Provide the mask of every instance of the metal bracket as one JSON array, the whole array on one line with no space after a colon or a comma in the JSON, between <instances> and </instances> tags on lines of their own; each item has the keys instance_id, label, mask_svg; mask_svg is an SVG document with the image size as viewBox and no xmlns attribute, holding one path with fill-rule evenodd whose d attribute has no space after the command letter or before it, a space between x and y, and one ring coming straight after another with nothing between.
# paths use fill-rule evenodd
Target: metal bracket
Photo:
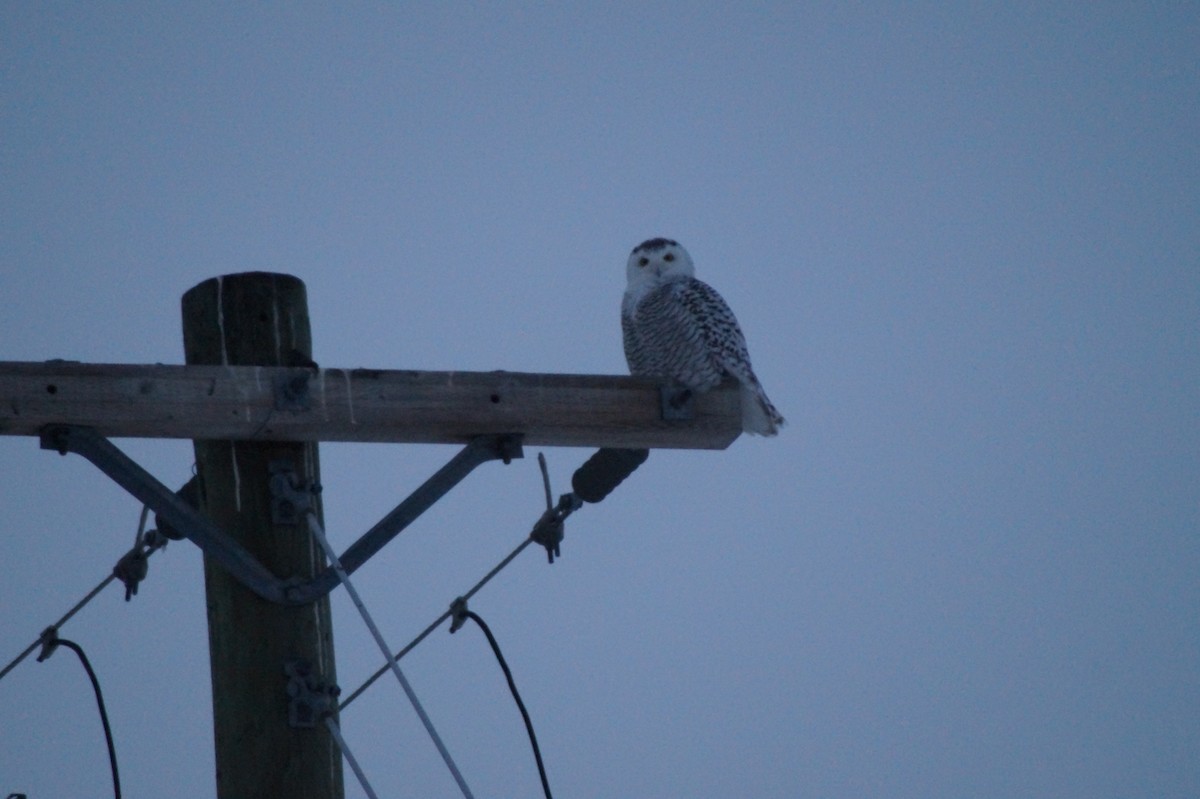
<instances>
[{"instance_id":1,"label":"metal bracket","mask_svg":"<svg viewBox=\"0 0 1200 799\"><path fill-rule=\"evenodd\" d=\"M309 382L314 370L301 368L277 374L273 380L274 406L275 410L297 412L310 410L312 399L309 389Z\"/></svg>"},{"instance_id":2,"label":"metal bracket","mask_svg":"<svg viewBox=\"0 0 1200 799\"><path fill-rule=\"evenodd\" d=\"M321 679L320 675L315 674L310 663L301 659L291 659L284 664L284 672L288 679L286 689L288 697L288 716L289 726L293 728L308 728L315 727L322 717L337 707L336 699L340 692L340 688Z\"/></svg>"},{"instance_id":3,"label":"metal bracket","mask_svg":"<svg viewBox=\"0 0 1200 799\"><path fill-rule=\"evenodd\" d=\"M451 603L449 611L450 612L451 624L449 632L452 634L458 631L464 625L468 618L467 614L468 610L467 600L464 596L459 596Z\"/></svg>"},{"instance_id":4,"label":"metal bracket","mask_svg":"<svg viewBox=\"0 0 1200 799\"><path fill-rule=\"evenodd\" d=\"M272 523L279 525L298 525L313 505L313 482L300 478L291 459L277 459L269 462L268 468L270 476L271 514Z\"/></svg>"},{"instance_id":5,"label":"metal bracket","mask_svg":"<svg viewBox=\"0 0 1200 799\"><path fill-rule=\"evenodd\" d=\"M564 537L564 522L569 515L582 507L583 502L574 492L561 495L558 506L548 507L536 523L529 536L533 541L546 549L549 563L553 564L555 557L561 555L561 543Z\"/></svg>"},{"instance_id":6,"label":"metal bracket","mask_svg":"<svg viewBox=\"0 0 1200 799\"><path fill-rule=\"evenodd\" d=\"M668 421L687 421L694 418L694 392L688 388L676 386L662 386L660 390L660 398L662 419Z\"/></svg>"},{"instance_id":7,"label":"metal bracket","mask_svg":"<svg viewBox=\"0 0 1200 799\"><path fill-rule=\"evenodd\" d=\"M64 455L70 452L83 456L139 501L157 513L157 521L192 541L240 582L262 598L277 604L290 605L308 604L326 595L340 583L336 572L329 567L306 582L298 584L277 578L239 544L174 492L169 489L91 427L52 425L43 429L40 440L43 449L55 450ZM524 456L518 435L489 435L474 438L453 458L347 549L340 559L346 572L351 574L483 462L500 459L506 462Z\"/></svg>"},{"instance_id":8,"label":"metal bracket","mask_svg":"<svg viewBox=\"0 0 1200 799\"><path fill-rule=\"evenodd\" d=\"M39 642L41 645L41 649L36 662L43 662L49 658L56 650L59 644L58 628L52 625L46 628L40 635Z\"/></svg>"}]
</instances>

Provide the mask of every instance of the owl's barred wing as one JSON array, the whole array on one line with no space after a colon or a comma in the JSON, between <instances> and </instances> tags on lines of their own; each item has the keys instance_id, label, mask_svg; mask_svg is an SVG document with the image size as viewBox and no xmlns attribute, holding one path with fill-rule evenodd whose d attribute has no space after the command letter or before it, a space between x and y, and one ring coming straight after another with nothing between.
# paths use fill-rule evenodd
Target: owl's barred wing
<instances>
[{"instance_id":1,"label":"owl's barred wing","mask_svg":"<svg viewBox=\"0 0 1200 799\"><path fill-rule=\"evenodd\" d=\"M684 284L680 293L680 302L694 320L709 356L723 373L727 373L743 383L758 383L752 369L746 341L734 314L728 305L715 289L703 282L693 278Z\"/></svg>"},{"instance_id":2,"label":"owl's barred wing","mask_svg":"<svg viewBox=\"0 0 1200 799\"><path fill-rule=\"evenodd\" d=\"M647 293L634 308L626 308L622 318L625 352L632 374L657 377L704 392L718 385L727 374L741 381L752 379L744 338L729 307L712 288L700 281L691 278L667 283Z\"/></svg>"},{"instance_id":3,"label":"owl's barred wing","mask_svg":"<svg viewBox=\"0 0 1200 799\"><path fill-rule=\"evenodd\" d=\"M680 296L680 302L694 319L709 356L720 374L733 376L742 385L743 427L749 432L764 435L775 435L785 421L768 398L753 370L745 338L736 319L728 305L714 289L699 280L691 279L684 284Z\"/></svg>"},{"instance_id":4,"label":"owl's barred wing","mask_svg":"<svg viewBox=\"0 0 1200 799\"><path fill-rule=\"evenodd\" d=\"M676 300L698 346L691 364L704 363L696 372L704 377L703 384L693 386L703 391L718 385L727 375L742 383L742 425L745 431L762 435L774 435L784 423L784 419L768 398L750 363L750 351L737 319L720 294L706 283L692 278L677 284Z\"/></svg>"}]
</instances>

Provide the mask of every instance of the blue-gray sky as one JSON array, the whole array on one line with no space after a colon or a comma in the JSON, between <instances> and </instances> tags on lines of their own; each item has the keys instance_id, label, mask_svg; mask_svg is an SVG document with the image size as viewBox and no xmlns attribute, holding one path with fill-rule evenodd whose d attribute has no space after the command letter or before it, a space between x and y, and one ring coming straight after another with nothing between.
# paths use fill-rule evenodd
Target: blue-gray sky
<instances>
[{"instance_id":1,"label":"blue-gray sky","mask_svg":"<svg viewBox=\"0 0 1200 799\"><path fill-rule=\"evenodd\" d=\"M0 359L182 363L178 297L208 276L251 270L290 272L307 282L316 358L323 366L623 373L617 316L628 249L651 235L678 238L739 315L761 378L790 424L776 440L741 438L724 452L659 452L608 500L571 518L560 563L528 551L473 601L499 637L537 728L558 797L1195 797L1200 791L1200 18L1195 4L552 4L4 4L0 17ZM62 631L87 648L105 689L127 796L212 796L214 783L201 557L186 541L156 557L134 603L111 587ZM140 507L82 459L42 453L33 439L1 438L0 661L6 662L104 575L132 540ZM541 486L532 451L524 462L487 465L358 573L358 587L392 644L402 645L519 542L540 512ZM0 683L0 790L38 797L104 795L110 777L94 701L80 667L63 653L40 665L30 659ZM433 635L403 665L477 796L534 796L540 788L518 715L481 635ZM321 455L329 534L343 548L455 451L445 446L323 445ZM455 796L456 788L394 682L380 682L344 714L344 732L382 796ZM340 685L351 691L379 665L377 651L342 593L333 601ZM167 484L182 484L193 468L189 442L119 441ZM557 493L587 450L547 451Z\"/></svg>"}]
</instances>

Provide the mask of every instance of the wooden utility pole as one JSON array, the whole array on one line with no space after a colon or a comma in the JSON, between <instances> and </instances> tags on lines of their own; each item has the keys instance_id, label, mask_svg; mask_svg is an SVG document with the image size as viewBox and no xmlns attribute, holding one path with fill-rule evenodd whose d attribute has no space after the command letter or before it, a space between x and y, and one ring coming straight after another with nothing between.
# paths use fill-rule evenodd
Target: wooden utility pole
<instances>
[{"instance_id":1,"label":"wooden utility pole","mask_svg":"<svg viewBox=\"0 0 1200 799\"><path fill-rule=\"evenodd\" d=\"M220 566L205 559L205 574L212 682L218 799L285 797L289 799L342 799L342 757L324 724L300 729L289 725L286 664L303 661L317 678L331 685L337 682L328 596L306 606L290 607L268 603L237 582ZM292 524L272 522L271 467L289 463L302 481L319 481L317 443L196 439L194 447L201 487L201 510L278 577L310 578L325 565L319 545L312 541L302 515ZM186 363L226 366L294 366L311 357L311 337L304 284L295 277L263 273L245 273L210 279L189 290L181 299Z\"/></svg>"},{"instance_id":2,"label":"wooden utility pole","mask_svg":"<svg viewBox=\"0 0 1200 799\"><path fill-rule=\"evenodd\" d=\"M287 275L248 273L209 279L185 293L182 303L186 365L87 364L66 360L0 363L0 435L43 437L43 448L81 453L142 502L186 522L191 510L173 506L177 498L106 441L107 437L193 438L200 489L199 508L222 534L218 541L205 531L189 536L206 551L221 551L257 575L263 568L290 585L306 584L326 567L321 549L311 538L297 502L310 502L321 522L319 499L305 489L318 481L317 441L407 442L472 444L497 436L531 445L616 447L576 472L578 499L598 503L637 463L613 466L612 452L659 447L723 450L742 433L739 389L731 383L682 402L649 379L598 375L317 368L311 361L311 336L303 282ZM304 605L275 604L261 598L206 556L205 573L213 695L218 799L342 799L342 757L325 725L313 725L324 687L337 684L328 596ZM222 543L227 537L240 546L235 553ZM290 701L297 692L310 706Z\"/></svg>"}]
</instances>

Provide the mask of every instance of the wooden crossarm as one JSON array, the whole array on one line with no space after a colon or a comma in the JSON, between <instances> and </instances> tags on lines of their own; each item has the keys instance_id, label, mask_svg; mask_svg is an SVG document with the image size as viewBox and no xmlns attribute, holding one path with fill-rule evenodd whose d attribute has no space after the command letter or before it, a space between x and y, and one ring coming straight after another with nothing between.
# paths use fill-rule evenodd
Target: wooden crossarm
<instances>
[{"instance_id":1,"label":"wooden crossarm","mask_svg":"<svg viewBox=\"0 0 1200 799\"><path fill-rule=\"evenodd\" d=\"M521 433L527 445L725 449L741 432L739 392L729 385L695 398L692 419L663 421L659 388L653 381L620 376L492 372L461 372L232 366L89 364L65 361L0 363L0 435L36 435L47 424L86 425L109 437L179 438L183 439L463 443L480 434Z\"/></svg>"}]
</instances>

